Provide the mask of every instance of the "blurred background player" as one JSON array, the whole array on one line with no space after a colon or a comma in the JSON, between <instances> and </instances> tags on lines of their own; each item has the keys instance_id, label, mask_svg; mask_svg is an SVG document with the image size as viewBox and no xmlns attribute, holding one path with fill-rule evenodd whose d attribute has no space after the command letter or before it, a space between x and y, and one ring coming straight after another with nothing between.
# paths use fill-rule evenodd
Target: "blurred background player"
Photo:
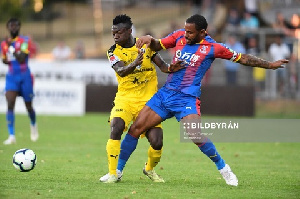
<instances>
[{"instance_id":1,"label":"blurred background player","mask_svg":"<svg viewBox=\"0 0 300 199\"><path fill-rule=\"evenodd\" d=\"M126 135L128 142L120 144L121 136L131 122L135 120L139 112L153 95L157 90L157 76L155 67L152 61L159 67L162 72L168 73L171 68L162 59L158 53L149 49L143 51L137 49L135 45L136 41L132 34L132 22L130 17L126 15L118 15L113 20L112 33L115 43L108 51L107 55L112 68L115 70L118 82L118 91L116 95L110 117L111 134L106 146L109 168L109 173L100 178L100 181L106 183L114 183L121 180L123 169L133 150L135 150L137 143L136 139L129 134ZM148 152L148 161L145 168L148 177L155 182L164 182L163 178L156 174L153 168L157 165L161 158L163 142L163 132L160 122L158 124L148 129L145 134L150 144ZM179 67L181 62L178 62L178 65L171 65L172 69L177 66Z\"/></svg>"},{"instance_id":2,"label":"blurred background player","mask_svg":"<svg viewBox=\"0 0 300 199\"><path fill-rule=\"evenodd\" d=\"M6 75L5 95L6 97L8 107L6 115L7 124L9 135L8 139L3 142L6 145L16 143L14 121L15 123L15 118L14 109L17 96L19 95L23 97L28 114L30 119L31 137L31 141L36 141L39 137L37 128L36 119L36 114L32 106L32 101L34 96L33 87L33 81L28 64L29 55L29 51L31 42L29 37L19 35L21 24L19 20L15 18L10 18L6 25L10 35L6 40L1 43L1 51L2 55L3 63L8 65L8 71Z\"/></svg>"},{"instance_id":3,"label":"blurred background player","mask_svg":"<svg viewBox=\"0 0 300 199\"><path fill-rule=\"evenodd\" d=\"M147 103L145 107L141 110L135 121L131 126L128 132L130 136L138 140L140 134L150 128L171 117L175 116L177 120L186 123L196 121L201 121L200 102L201 88L201 81L206 72L210 67L215 58L220 58L229 60L253 67L260 67L268 69L275 69L283 67L282 65L288 62L288 60L281 60L274 62L269 62L251 55L238 53L227 47L223 44L217 43L208 35L206 30L208 25L206 20L202 15L195 14L187 19L185 25L185 29L180 29L172 33L168 36L160 40L156 39L149 35L140 37L136 44L139 49L146 44L153 50L158 51L162 49L175 48L175 53L173 58L173 62L181 59L186 61L186 67L169 75L165 84ZM227 184L233 186L238 186L238 180L236 176L232 171L230 167L223 159L218 152L215 146L210 139L202 136L192 140L204 154L212 160ZM126 135L123 142L126 142L127 137ZM197 131L202 131L198 127Z\"/></svg>"}]
</instances>

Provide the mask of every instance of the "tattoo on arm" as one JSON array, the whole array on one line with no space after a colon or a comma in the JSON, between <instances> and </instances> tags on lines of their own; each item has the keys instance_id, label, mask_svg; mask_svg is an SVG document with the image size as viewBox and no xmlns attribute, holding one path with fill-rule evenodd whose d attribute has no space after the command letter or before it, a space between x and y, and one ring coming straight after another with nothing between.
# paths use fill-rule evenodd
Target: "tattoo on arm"
<instances>
[{"instance_id":1,"label":"tattoo on arm","mask_svg":"<svg viewBox=\"0 0 300 199\"><path fill-rule=\"evenodd\" d=\"M249 54L242 54L242 55L241 59L237 62L242 64L245 65L255 67L266 68L266 69L270 68L270 62L257 57Z\"/></svg>"}]
</instances>

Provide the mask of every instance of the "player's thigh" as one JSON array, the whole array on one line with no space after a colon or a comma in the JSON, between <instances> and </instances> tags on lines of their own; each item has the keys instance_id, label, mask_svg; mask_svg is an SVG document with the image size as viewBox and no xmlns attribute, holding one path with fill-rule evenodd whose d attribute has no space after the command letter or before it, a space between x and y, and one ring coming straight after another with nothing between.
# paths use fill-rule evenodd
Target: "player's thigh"
<instances>
[{"instance_id":1,"label":"player's thigh","mask_svg":"<svg viewBox=\"0 0 300 199\"><path fill-rule=\"evenodd\" d=\"M190 115L198 115L199 117L201 116L200 103L201 103L199 99L193 96L189 96L185 95L180 98L177 99L179 100L175 103L178 104L180 104L180 106L175 106L175 104L173 109L171 109L175 112L175 116L178 121L179 121L183 118Z\"/></svg>"},{"instance_id":2,"label":"player's thigh","mask_svg":"<svg viewBox=\"0 0 300 199\"><path fill-rule=\"evenodd\" d=\"M22 82L20 86L20 94L24 99L25 102L31 102L34 96L33 87L32 77L29 75L31 74L24 76Z\"/></svg>"},{"instance_id":3,"label":"player's thigh","mask_svg":"<svg viewBox=\"0 0 300 199\"><path fill-rule=\"evenodd\" d=\"M144 101L136 101L135 105L133 105L137 108L133 108L131 109L135 111L132 112L134 116L134 120L133 121L134 123L138 115L145 106L145 104L148 102ZM142 133L140 137L140 138L144 138L146 136L146 132L149 132L147 131L146 131ZM162 129L162 124L160 123L155 126L156 127Z\"/></svg>"},{"instance_id":4,"label":"player's thigh","mask_svg":"<svg viewBox=\"0 0 300 199\"><path fill-rule=\"evenodd\" d=\"M8 91L13 91L17 92L19 91L19 87L20 81L18 81L17 77L16 77L12 75L6 75L5 89L6 93Z\"/></svg>"},{"instance_id":5,"label":"player's thigh","mask_svg":"<svg viewBox=\"0 0 300 199\"><path fill-rule=\"evenodd\" d=\"M111 111L109 122L110 122L110 124L114 117L115 118L120 118L124 121L125 125L123 131L127 131L129 125L133 119L133 116L130 109L130 106L126 103L119 101L115 101L115 104Z\"/></svg>"},{"instance_id":6,"label":"player's thigh","mask_svg":"<svg viewBox=\"0 0 300 199\"><path fill-rule=\"evenodd\" d=\"M146 105L140 112L134 123L131 126L129 130L129 133L134 136L137 137L141 135L144 132L150 129L151 128L156 126L162 122L163 120L159 115L148 106Z\"/></svg>"}]
</instances>

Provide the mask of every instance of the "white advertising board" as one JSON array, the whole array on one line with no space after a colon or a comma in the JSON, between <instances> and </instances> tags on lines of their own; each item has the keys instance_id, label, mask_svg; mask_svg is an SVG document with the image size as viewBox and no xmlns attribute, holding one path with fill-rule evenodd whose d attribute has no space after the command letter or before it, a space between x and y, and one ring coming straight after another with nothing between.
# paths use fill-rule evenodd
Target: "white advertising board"
<instances>
[{"instance_id":1,"label":"white advertising board","mask_svg":"<svg viewBox=\"0 0 300 199\"><path fill-rule=\"evenodd\" d=\"M81 81L87 84L110 85L117 85L117 80L115 74L115 72L110 65L108 59L83 60L71 60L60 62L52 60L37 60L33 59L29 61L29 65L31 72L35 77L35 79L48 80L56 80L77 81ZM1 62L0 63L0 79L4 79L8 67Z\"/></svg>"},{"instance_id":2,"label":"white advertising board","mask_svg":"<svg viewBox=\"0 0 300 199\"><path fill-rule=\"evenodd\" d=\"M35 109L37 114L54 115L81 115L85 114L85 83L81 82L61 81L48 81L36 79L34 87L35 96L33 100L33 105ZM4 114L7 110L7 105L4 92L5 84L5 80L1 79L0 82L0 112ZM22 97L18 97L16 102L15 109L15 113L27 113L24 102Z\"/></svg>"}]
</instances>

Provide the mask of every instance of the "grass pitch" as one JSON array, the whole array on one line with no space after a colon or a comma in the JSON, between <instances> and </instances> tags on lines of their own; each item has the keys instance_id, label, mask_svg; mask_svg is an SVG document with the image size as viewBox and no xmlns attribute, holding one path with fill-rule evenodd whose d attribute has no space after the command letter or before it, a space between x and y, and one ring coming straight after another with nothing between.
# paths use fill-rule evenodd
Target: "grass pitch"
<instances>
[{"instance_id":1,"label":"grass pitch","mask_svg":"<svg viewBox=\"0 0 300 199\"><path fill-rule=\"evenodd\" d=\"M116 184L104 184L99 182L99 178L107 173L106 142L109 137L108 114L90 114L80 117L38 116L40 138L36 143L30 142L29 129L29 118L25 115L16 115L16 131L17 145L3 146L1 142L7 138L7 133L4 114L0 114L0 198L115 198L141 198L145 199L160 198L250 198L300 198L300 143L215 143L219 152L239 178L239 187L233 187L227 186L213 163L192 143L180 143L179 125L174 118L163 123L164 131L164 150L162 159L156 169L157 173L163 176L166 182L162 184L153 183L147 177L142 174L142 169L147 158L148 143L146 139L141 139L136 150L131 157L125 169L122 181ZM23 173L16 170L12 164L12 157L15 151L21 148L29 148L35 151L38 159L35 169L29 172Z\"/></svg>"}]
</instances>

